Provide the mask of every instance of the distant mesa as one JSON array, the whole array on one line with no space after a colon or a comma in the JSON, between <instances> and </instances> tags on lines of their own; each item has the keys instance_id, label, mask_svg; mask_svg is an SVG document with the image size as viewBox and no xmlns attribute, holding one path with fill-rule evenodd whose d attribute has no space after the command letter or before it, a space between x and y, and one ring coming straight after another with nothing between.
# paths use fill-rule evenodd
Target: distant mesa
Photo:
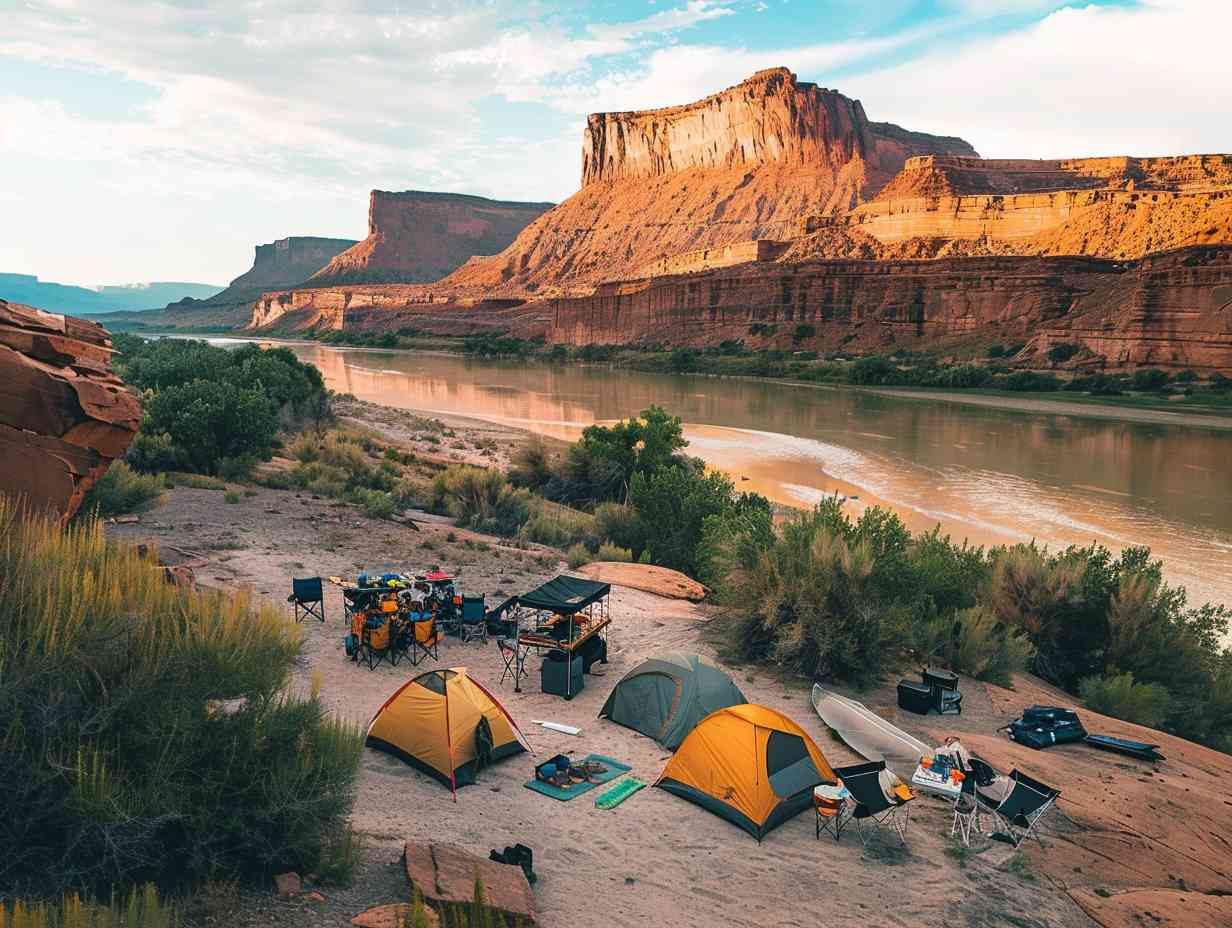
<instances>
[{"instance_id":1,"label":"distant mesa","mask_svg":"<svg viewBox=\"0 0 1232 928\"><path fill-rule=\"evenodd\" d=\"M106 286L91 288L44 281L33 275L6 273L0 273L0 298L16 303L36 305L53 312L64 312L88 315L128 310L137 311L157 308L186 297L205 298L218 293L221 288L215 285L183 282L155 282L122 286Z\"/></svg>"},{"instance_id":2,"label":"distant mesa","mask_svg":"<svg viewBox=\"0 0 1232 928\"><path fill-rule=\"evenodd\" d=\"M368 237L335 257L313 275L307 286L328 286L345 283L415 283L436 281L458 268L472 256L496 254L508 246L527 225L551 208L554 204L501 201L463 194L417 191L393 192L373 190L370 197Z\"/></svg>"}]
</instances>

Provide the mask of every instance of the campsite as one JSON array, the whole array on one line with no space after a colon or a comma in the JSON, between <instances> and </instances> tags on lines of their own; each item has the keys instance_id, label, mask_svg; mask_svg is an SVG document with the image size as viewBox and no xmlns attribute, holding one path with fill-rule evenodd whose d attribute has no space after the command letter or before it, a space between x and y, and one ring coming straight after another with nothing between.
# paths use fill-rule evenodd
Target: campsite
<instances>
[{"instance_id":1,"label":"campsite","mask_svg":"<svg viewBox=\"0 0 1232 928\"><path fill-rule=\"evenodd\" d=\"M532 749L496 759L452 798L450 786L385 751L364 748L352 821L364 847L353 885L323 888L324 901L277 898L267 890L246 889L229 925L346 925L366 908L406 900L408 889L402 857L406 843L454 845L485 859L490 851L524 843L534 851L536 923L545 926L847 924L1091 925L1123 925L1121 911L1199 911L1209 925L1228 917L1228 897L1206 894L1229 883L1221 836L1230 826L1217 753L1184 741L1080 710L1089 731L1159 744L1166 761L1150 764L1076 743L1039 751L1013 742L996 730L1034 704L1068 706L1071 698L1031 678L1019 677L1011 691L962 678L962 714L918 715L898 709L895 680L862 692L835 688L928 745L940 745L950 734L1005 774L1015 767L1063 791L1055 809L1021 849L983 838L965 849L952 837L953 803L923 795L913 801L903 843L884 833L863 844L853 822L837 841L816 833L813 811L807 808L757 837L721 816L662 788L641 788L611 810L596 809L594 799L629 777L654 784L674 752L633 728L599 716L620 679L656 656L692 653L717 666L745 699L780 714L806 733L833 769L865 760L830 734L811 703L811 683L762 668L723 666L706 634L710 606L612 584L607 662L594 664L571 700L540 692L539 658L530 655L518 694L495 641L444 639L434 660L358 666L346 657L342 586L323 583L325 622L308 619L299 624L305 640L296 686L319 689L327 707L365 727L393 694L423 674L462 668L506 709ZM556 553L530 545L522 549L426 518L415 527L374 520L327 500L262 487L236 505L217 507L213 491L178 486L143 522L110 525L109 534L210 556L196 574L202 585L251 589L258 598L286 609L293 576L355 577L362 571L448 567L465 595L484 595L490 607L566 572ZM565 803L526 787L537 765L558 755L599 755L630 767L628 772ZM577 736L543 727L537 720L580 729Z\"/></svg>"}]
</instances>

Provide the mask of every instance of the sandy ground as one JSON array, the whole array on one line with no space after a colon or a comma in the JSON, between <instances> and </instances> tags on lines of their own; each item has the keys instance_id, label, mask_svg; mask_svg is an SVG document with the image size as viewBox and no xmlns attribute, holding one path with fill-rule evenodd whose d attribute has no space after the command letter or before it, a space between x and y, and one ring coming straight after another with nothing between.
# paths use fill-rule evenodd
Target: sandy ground
<instances>
[{"instance_id":1,"label":"sandy ground","mask_svg":"<svg viewBox=\"0 0 1232 928\"><path fill-rule=\"evenodd\" d=\"M1232 429L1232 415L1215 411L1208 414L1095 403L1070 402L1051 399L986 395L955 390L943 391L921 389L859 388L874 393L901 398L956 403L1035 413L1119 420L1145 423L1209 428L1221 430Z\"/></svg>"},{"instance_id":2,"label":"sandy ground","mask_svg":"<svg viewBox=\"0 0 1232 928\"><path fill-rule=\"evenodd\" d=\"M863 848L853 828L840 842L814 840L812 816L800 815L759 843L716 816L659 790L646 789L612 812L597 811L591 794L561 804L522 787L534 770L530 756L511 758L482 773L480 784L460 790L456 805L444 787L387 755L365 750L353 820L366 842L364 859L352 888L324 887L327 903L279 902L267 893L248 893L231 924L301 924L310 910L314 924L341 925L369 906L402 899L407 889L397 862L404 840L452 841L480 854L518 841L532 846L540 879L535 892L543 926L599 926L648 924L762 926L827 924L916 926L926 923L1035 926L1089 925L1080 908L1045 882L1006 871L1012 850L997 843L963 861L945 854L951 819L947 803L925 798L916 802L906 849L879 840ZM223 504L219 490L176 489L139 523L110 526L115 537L158 542L209 559L195 570L201 583L248 589L290 613L285 598L292 575L352 576L360 568L441 566L457 571L463 591L498 596L531 588L562 568L553 553L500 546L440 523L412 527L368 520L350 507L289 492L260 489L236 505ZM438 663L360 668L344 658L341 591L327 584L327 624L305 623L299 685L319 674L327 704L345 717L365 724L393 689L428 666L465 666L504 702L539 755L597 752L623 760L640 779L654 780L669 756L658 744L595 715L621 674L655 652L678 649L711 653L702 636L708 608L620 587L613 589L611 659L572 702L538 693L536 658L520 695L500 680L503 665L495 644L445 642ZM786 712L812 734L835 766L858 759L826 735L808 700L808 686L761 673L732 672L749 698ZM532 723L536 718L581 726L581 737L556 734ZM892 716L892 690L876 694ZM915 719L899 721L924 735ZM988 702L987 718L1000 717Z\"/></svg>"}]
</instances>

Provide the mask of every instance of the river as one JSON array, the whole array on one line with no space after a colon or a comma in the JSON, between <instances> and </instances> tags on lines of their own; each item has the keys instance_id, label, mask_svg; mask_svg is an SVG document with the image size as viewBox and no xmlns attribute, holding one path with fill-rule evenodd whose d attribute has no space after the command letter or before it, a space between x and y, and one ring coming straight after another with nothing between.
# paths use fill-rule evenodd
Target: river
<instances>
[{"instance_id":1,"label":"river","mask_svg":"<svg viewBox=\"0 0 1232 928\"><path fill-rule=\"evenodd\" d=\"M513 425L548 436L573 440L587 425L616 421L656 403L682 418L690 452L731 475L741 490L754 490L782 503L805 507L834 492L848 496L852 512L877 503L893 508L914 531L939 525L953 537L987 545L1033 540L1053 548L1098 541L1116 550L1131 544L1147 545L1164 560L1169 581L1186 586L1192 603L1210 600L1232 604L1232 430L1123 421L1077 415L1042 414L877 394L852 389L690 375L660 375L596 366L477 361L444 354L325 347L314 343L287 343L301 359L316 364L333 390L392 407L462 415Z\"/></svg>"}]
</instances>

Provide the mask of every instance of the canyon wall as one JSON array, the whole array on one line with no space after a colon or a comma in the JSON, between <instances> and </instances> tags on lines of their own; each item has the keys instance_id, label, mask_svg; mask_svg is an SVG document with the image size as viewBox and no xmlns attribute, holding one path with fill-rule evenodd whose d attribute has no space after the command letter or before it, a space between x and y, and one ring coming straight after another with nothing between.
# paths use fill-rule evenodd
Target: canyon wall
<instances>
[{"instance_id":1,"label":"canyon wall","mask_svg":"<svg viewBox=\"0 0 1232 928\"><path fill-rule=\"evenodd\" d=\"M354 240L316 237L294 236L255 246L254 264L250 270L231 281L229 287L214 299L231 303L249 296L254 290L258 293L267 290L294 286L305 281L328 264L334 257L358 243Z\"/></svg>"},{"instance_id":2,"label":"canyon wall","mask_svg":"<svg viewBox=\"0 0 1232 928\"><path fill-rule=\"evenodd\" d=\"M912 261L817 260L799 264L764 262L694 274L603 284L586 297L564 297L548 300L549 341L576 345L654 343L701 346L739 339L752 347L791 347L859 353L905 348L942 350L976 340L1010 342L1036 338L1039 351L1058 341L1078 341L1122 366L1150 365L1201 370L1232 370L1232 247L1189 248L1134 263L1086 257L993 257ZM815 335L793 342L794 329L801 324L812 326Z\"/></svg>"},{"instance_id":3,"label":"canyon wall","mask_svg":"<svg viewBox=\"0 0 1232 928\"><path fill-rule=\"evenodd\" d=\"M1196 155L1171 158L1097 158L1044 161L927 157L909 158L902 172L887 184L874 199L853 209L842 222L887 244L903 243L925 257L931 242L936 249L962 240L985 242L990 250L1023 254L1084 254L1133 259L1153 252L1191 245L1232 240L1232 155Z\"/></svg>"},{"instance_id":4,"label":"canyon wall","mask_svg":"<svg viewBox=\"0 0 1232 928\"><path fill-rule=\"evenodd\" d=\"M473 259L441 283L454 291L542 295L588 288L603 280L629 276L637 268L682 253L760 239L787 239L797 234L802 218L814 214L839 215L876 194L914 154L976 155L970 144L959 139L931 136L868 120L861 105L837 92L799 81L784 67L759 72L738 85L696 103L646 112L591 115L583 136L582 190L528 226L507 250L494 257Z\"/></svg>"},{"instance_id":5,"label":"canyon wall","mask_svg":"<svg viewBox=\"0 0 1232 928\"><path fill-rule=\"evenodd\" d=\"M332 286L345 283L422 282L435 281L450 273L474 255L493 255L505 248L530 223L551 208L553 204L498 201L476 196L418 191L392 192L373 190L370 196L368 237L317 268L308 286Z\"/></svg>"},{"instance_id":6,"label":"canyon wall","mask_svg":"<svg viewBox=\"0 0 1232 928\"><path fill-rule=\"evenodd\" d=\"M141 404L110 369L111 344L106 331L95 323L0 300L0 492L25 501L33 510L48 511L65 520L76 512L88 488L124 453L140 426Z\"/></svg>"}]
</instances>

